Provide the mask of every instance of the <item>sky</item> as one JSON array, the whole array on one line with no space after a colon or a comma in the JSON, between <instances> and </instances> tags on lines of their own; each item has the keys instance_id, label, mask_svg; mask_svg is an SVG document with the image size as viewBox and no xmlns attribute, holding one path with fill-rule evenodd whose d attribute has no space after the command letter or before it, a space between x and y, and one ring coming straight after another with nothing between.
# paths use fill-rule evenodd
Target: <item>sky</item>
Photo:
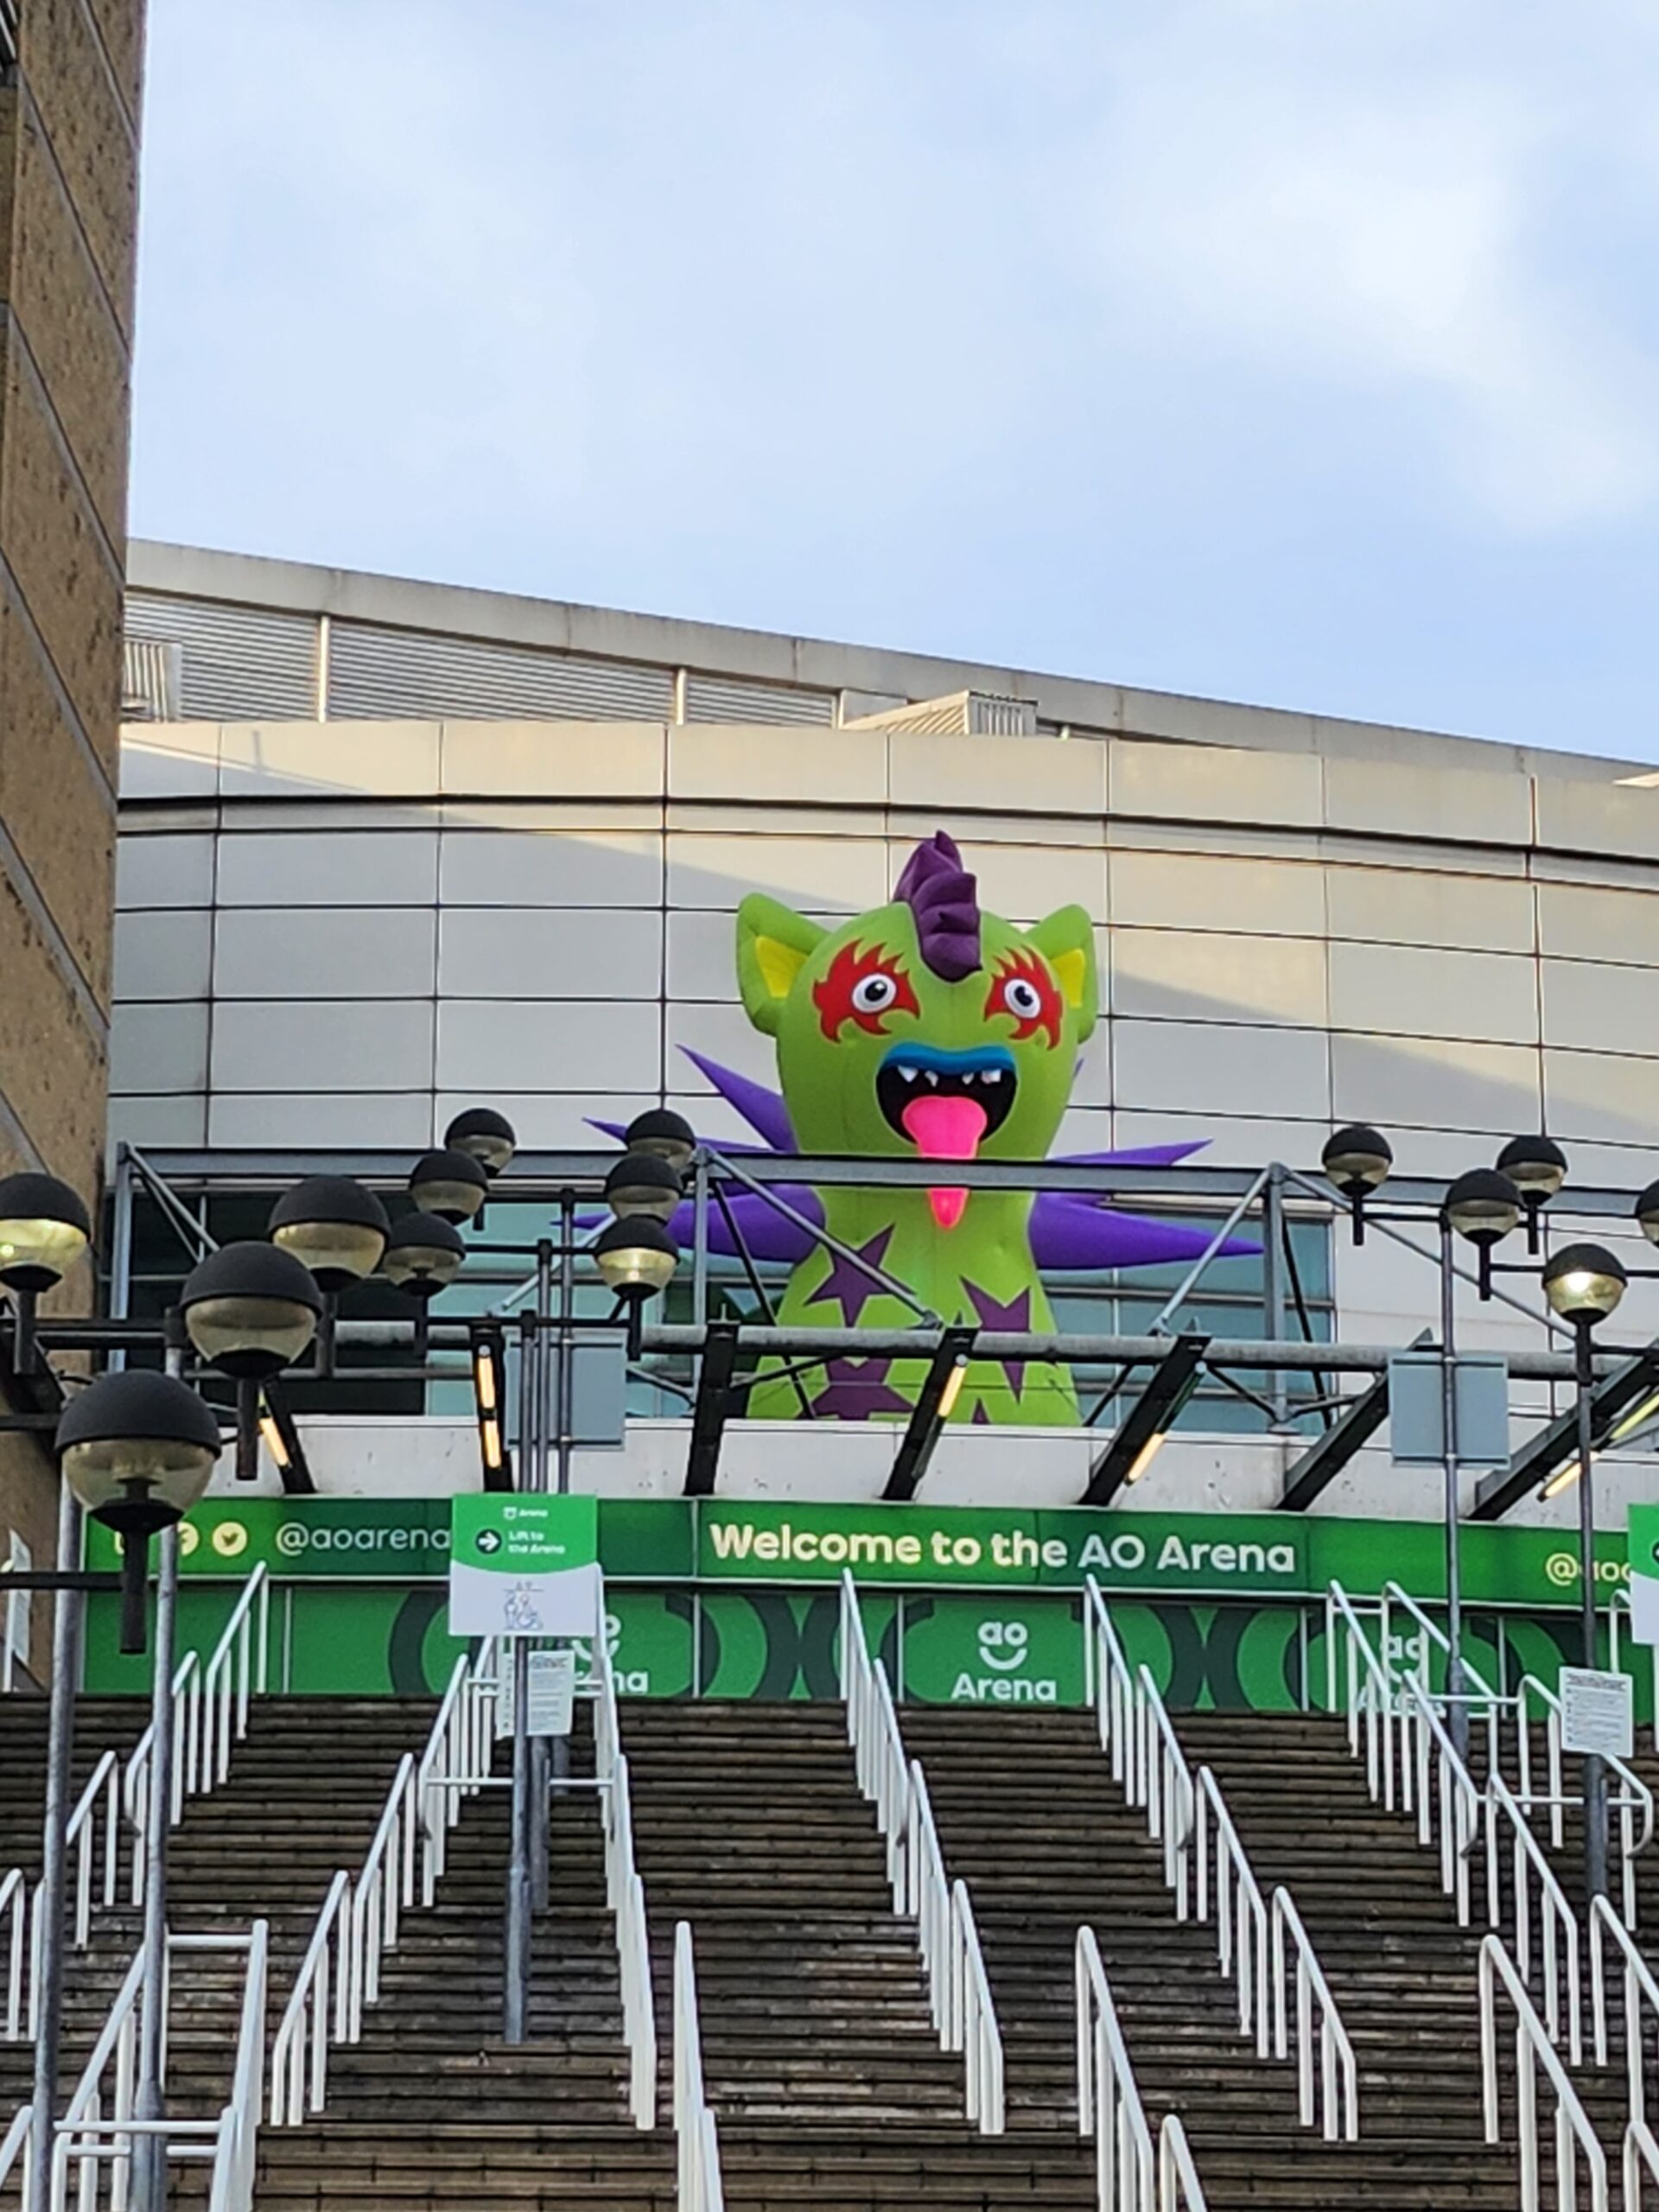
<instances>
[{"instance_id":1,"label":"sky","mask_svg":"<svg viewBox=\"0 0 1659 2212\"><path fill-rule=\"evenodd\" d=\"M1643 0L149 0L131 519L136 535L1655 761L1659 753L1659 8Z\"/></svg>"}]
</instances>

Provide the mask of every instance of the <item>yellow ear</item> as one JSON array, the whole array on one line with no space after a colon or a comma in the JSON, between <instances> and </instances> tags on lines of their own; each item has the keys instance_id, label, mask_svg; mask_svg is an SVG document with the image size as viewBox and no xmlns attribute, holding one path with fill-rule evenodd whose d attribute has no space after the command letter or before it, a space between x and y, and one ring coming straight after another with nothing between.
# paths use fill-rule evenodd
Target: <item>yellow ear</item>
<instances>
[{"instance_id":1,"label":"yellow ear","mask_svg":"<svg viewBox=\"0 0 1659 2212\"><path fill-rule=\"evenodd\" d=\"M737 966L741 993L752 1024L766 1033L776 1035L784 1007L809 956L826 933L821 926L762 893L751 893L742 900L737 913Z\"/></svg>"},{"instance_id":2,"label":"yellow ear","mask_svg":"<svg viewBox=\"0 0 1659 2212\"><path fill-rule=\"evenodd\" d=\"M1077 1039L1080 1042L1090 1035L1097 1017L1098 1005L1093 925L1085 909L1074 904L1058 910L1033 926L1027 934L1050 963L1065 998L1077 1014Z\"/></svg>"}]
</instances>

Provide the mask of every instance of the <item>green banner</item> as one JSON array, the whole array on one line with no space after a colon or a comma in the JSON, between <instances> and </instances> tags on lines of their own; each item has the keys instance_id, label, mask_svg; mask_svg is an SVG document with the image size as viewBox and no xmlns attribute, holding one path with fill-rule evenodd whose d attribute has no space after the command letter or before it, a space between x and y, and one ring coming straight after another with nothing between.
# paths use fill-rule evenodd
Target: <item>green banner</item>
<instances>
[{"instance_id":1,"label":"green banner","mask_svg":"<svg viewBox=\"0 0 1659 2212\"><path fill-rule=\"evenodd\" d=\"M849 1567L861 1584L924 1588L1077 1589L1091 1575L1105 1590L1273 1600L1321 1596L1332 1579L1357 1595L1373 1594L1392 1579L1424 1600L1444 1594L1444 1535L1438 1524L1322 1516L1161 1513L1071 1508L1041 1510L669 1500L601 1499L597 1503L598 1559L608 1581L832 1586ZM276 1580L423 1581L448 1573L452 1500L311 1498L212 1500L197 1508L181 1526L185 1577L240 1578L263 1561ZM1540 1529L1465 1523L1461 1536L1465 1598L1471 1602L1536 1608L1577 1605L1580 1564L1576 1540ZM1597 1538L1597 1578L1603 1601L1627 1580L1624 1534L1611 1530ZM90 1526L87 1563L107 1569L118 1556L110 1531Z\"/></svg>"}]
</instances>

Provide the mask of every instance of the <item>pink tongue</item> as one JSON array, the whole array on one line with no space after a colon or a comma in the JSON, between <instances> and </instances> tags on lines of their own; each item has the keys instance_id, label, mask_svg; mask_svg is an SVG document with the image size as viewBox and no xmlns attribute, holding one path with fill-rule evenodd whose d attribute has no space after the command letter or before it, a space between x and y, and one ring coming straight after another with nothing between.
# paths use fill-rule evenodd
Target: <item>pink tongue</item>
<instances>
[{"instance_id":1,"label":"pink tongue","mask_svg":"<svg viewBox=\"0 0 1659 2212\"><path fill-rule=\"evenodd\" d=\"M900 1122L924 1159L974 1160L987 1126L987 1113L978 1103L963 1096L922 1095L907 1103ZM962 1187L930 1188L929 1200L938 1224L945 1230L956 1227L965 1210L969 1192Z\"/></svg>"}]
</instances>

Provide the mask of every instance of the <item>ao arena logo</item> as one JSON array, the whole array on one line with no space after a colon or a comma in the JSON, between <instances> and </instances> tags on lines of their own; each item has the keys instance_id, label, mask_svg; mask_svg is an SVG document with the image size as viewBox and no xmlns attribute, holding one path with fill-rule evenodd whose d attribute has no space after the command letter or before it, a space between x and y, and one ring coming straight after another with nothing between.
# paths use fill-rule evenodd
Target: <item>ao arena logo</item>
<instances>
[{"instance_id":1,"label":"ao arena logo","mask_svg":"<svg viewBox=\"0 0 1659 2212\"><path fill-rule=\"evenodd\" d=\"M772 1153L923 1161L933 1169L925 1187L778 1187L797 1217L791 1221L753 1192L736 1193L703 1224L713 1252L792 1267L777 1319L784 1328L909 1327L916 1313L880 1277L899 1283L943 1322L991 1332L1046 1332L1054 1326L1043 1276L1191 1260L1209 1248L1208 1232L1112 1210L1090 1192L969 1191L954 1176L961 1162L1040 1162L1055 1141L1099 1007L1093 919L1081 906L1065 906L1027 930L981 906L977 882L951 837L940 831L910 855L889 902L830 930L764 894L747 896L737 912L737 980L750 1022L775 1043L780 1093L691 1052L687 1056ZM929 1363L918 1357L838 1357L805 1383L766 1363L747 1398L747 1414L760 1419L902 1420L912 1411ZM950 1418L958 1423L1075 1426L1080 1415L1069 1367L980 1358L969 1361ZM1192 1142L1062 1156L1070 1167L1173 1163L1202 1147ZM694 1240L696 1217L689 1204L670 1223L683 1248ZM803 1224L826 1227L845 1249L832 1253ZM1233 1238L1223 1251L1255 1254L1255 1243Z\"/></svg>"}]
</instances>

